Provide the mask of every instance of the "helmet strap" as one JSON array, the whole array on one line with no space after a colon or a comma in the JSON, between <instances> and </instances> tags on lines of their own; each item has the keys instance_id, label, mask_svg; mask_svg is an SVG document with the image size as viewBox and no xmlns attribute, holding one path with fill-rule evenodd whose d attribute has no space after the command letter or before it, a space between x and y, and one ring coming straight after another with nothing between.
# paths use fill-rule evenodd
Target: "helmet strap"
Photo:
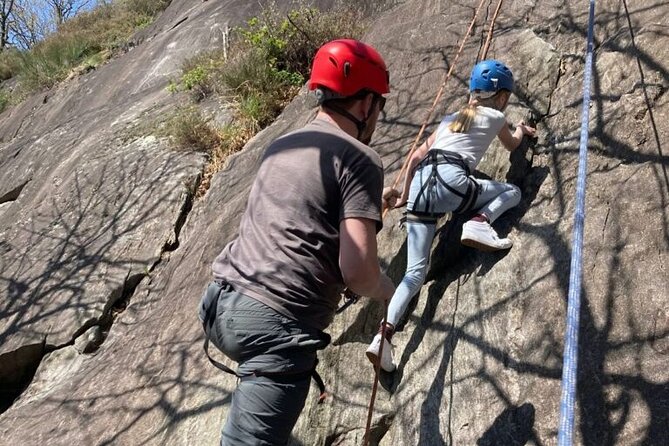
<instances>
[{"instance_id":1,"label":"helmet strap","mask_svg":"<svg viewBox=\"0 0 669 446\"><path fill-rule=\"evenodd\" d=\"M348 111L341 107L337 105L328 103L324 103L323 106L330 109L335 112L343 116L351 121L355 124L358 132L356 139L360 140L365 129L367 124L367 120L370 114L369 112L368 117L362 120L358 119L352 114Z\"/></svg>"}]
</instances>

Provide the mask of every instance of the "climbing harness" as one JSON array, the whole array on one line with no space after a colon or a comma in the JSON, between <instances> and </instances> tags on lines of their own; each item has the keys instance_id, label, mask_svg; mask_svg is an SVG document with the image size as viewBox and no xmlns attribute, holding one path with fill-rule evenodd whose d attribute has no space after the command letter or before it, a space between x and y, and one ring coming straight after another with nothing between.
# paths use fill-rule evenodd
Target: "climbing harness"
<instances>
[{"instance_id":1,"label":"climbing harness","mask_svg":"<svg viewBox=\"0 0 669 446\"><path fill-rule=\"evenodd\" d=\"M434 223L447 212L434 211L434 205L437 198L437 185L440 184L449 191L461 199L461 204L452 212L456 214L462 214L472 210L481 191L481 186L471 175L470 168L459 153L438 149L430 149L426 157L418 164L416 170L420 172L420 179L422 186L414 202L413 208L407 210L407 220L416 220L428 223ZM448 164L458 166L467 174L467 191L463 193L449 185L440 175L438 171L438 165ZM428 166L431 166L425 179L421 177Z\"/></svg>"},{"instance_id":2,"label":"climbing harness","mask_svg":"<svg viewBox=\"0 0 669 446\"><path fill-rule=\"evenodd\" d=\"M593 43L595 8L595 0L590 0L589 19L583 85L582 119L581 125L578 176L576 190L576 200L574 216L573 243L570 272L565 340L563 359L562 388L558 437L558 446L572 446L576 390L578 353L578 340L581 291L583 237L585 214L585 200L587 169L587 145L589 137L589 118L590 90L593 55Z\"/></svg>"},{"instance_id":3,"label":"climbing harness","mask_svg":"<svg viewBox=\"0 0 669 446\"><path fill-rule=\"evenodd\" d=\"M327 396L326 388L322 379L316 370L318 363L318 358L310 370L297 372L264 372L260 370L256 370L248 374L239 374L226 365L212 358L208 349L211 329L216 318L216 311L220 294L220 290L214 299L207 302L206 313L203 323L203 327L205 334L203 348L207 357L212 364L220 370L224 372L235 376L241 381L249 380L260 377L268 377L279 382L290 383L300 381L306 378L312 378L319 388L320 393L318 399L318 404L321 404ZM223 291L232 291L232 286L225 281L216 280L215 282L221 287Z\"/></svg>"}]
</instances>

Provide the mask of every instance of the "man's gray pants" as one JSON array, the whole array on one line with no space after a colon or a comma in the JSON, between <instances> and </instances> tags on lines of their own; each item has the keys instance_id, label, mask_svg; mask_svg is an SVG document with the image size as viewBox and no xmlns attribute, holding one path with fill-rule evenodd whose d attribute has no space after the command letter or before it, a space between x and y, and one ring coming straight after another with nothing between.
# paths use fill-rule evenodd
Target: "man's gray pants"
<instances>
[{"instance_id":1,"label":"man's gray pants","mask_svg":"<svg viewBox=\"0 0 669 446\"><path fill-rule=\"evenodd\" d=\"M200 306L200 319L204 321L208 306L218 298L215 320L209 334L210 341L227 356L238 363L237 374L242 376L232 396L232 401L225 424L222 430L221 446L255 446L284 445L288 443L291 432L304 406L310 384L310 371L315 368L317 350L324 348L330 340L328 335L284 316L267 306L252 298L235 291L230 285L212 282L203 296Z\"/></svg>"}]
</instances>

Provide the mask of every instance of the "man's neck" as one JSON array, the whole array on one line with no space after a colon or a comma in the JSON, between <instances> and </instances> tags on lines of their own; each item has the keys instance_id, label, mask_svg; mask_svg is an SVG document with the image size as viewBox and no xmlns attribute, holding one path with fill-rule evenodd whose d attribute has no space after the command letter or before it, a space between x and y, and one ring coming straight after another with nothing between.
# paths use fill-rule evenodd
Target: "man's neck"
<instances>
[{"instance_id":1,"label":"man's neck","mask_svg":"<svg viewBox=\"0 0 669 446\"><path fill-rule=\"evenodd\" d=\"M332 123L338 127L343 131L348 134L354 138L357 138L358 130L355 124L349 119L333 111L331 111L323 107L321 107L315 119L323 119L327 121Z\"/></svg>"}]
</instances>

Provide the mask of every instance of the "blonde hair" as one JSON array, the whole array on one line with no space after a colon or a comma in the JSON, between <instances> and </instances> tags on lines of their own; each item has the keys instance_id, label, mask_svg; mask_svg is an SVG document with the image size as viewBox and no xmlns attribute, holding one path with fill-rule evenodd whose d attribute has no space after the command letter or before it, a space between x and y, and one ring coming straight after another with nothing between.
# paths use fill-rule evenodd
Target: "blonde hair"
<instances>
[{"instance_id":1,"label":"blonde hair","mask_svg":"<svg viewBox=\"0 0 669 446\"><path fill-rule=\"evenodd\" d=\"M478 91L472 92L470 102L460 110L453 121L448 125L448 129L454 133L467 133L470 129L476 115L478 105L488 106L493 105L496 97L502 92L507 90L499 90L493 93L489 92L480 92Z\"/></svg>"},{"instance_id":2,"label":"blonde hair","mask_svg":"<svg viewBox=\"0 0 669 446\"><path fill-rule=\"evenodd\" d=\"M471 126L476 115L477 107L477 102L471 102L464 107L460 110L455 118L448 126L449 130L454 133L467 133Z\"/></svg>"}]
</instances>

